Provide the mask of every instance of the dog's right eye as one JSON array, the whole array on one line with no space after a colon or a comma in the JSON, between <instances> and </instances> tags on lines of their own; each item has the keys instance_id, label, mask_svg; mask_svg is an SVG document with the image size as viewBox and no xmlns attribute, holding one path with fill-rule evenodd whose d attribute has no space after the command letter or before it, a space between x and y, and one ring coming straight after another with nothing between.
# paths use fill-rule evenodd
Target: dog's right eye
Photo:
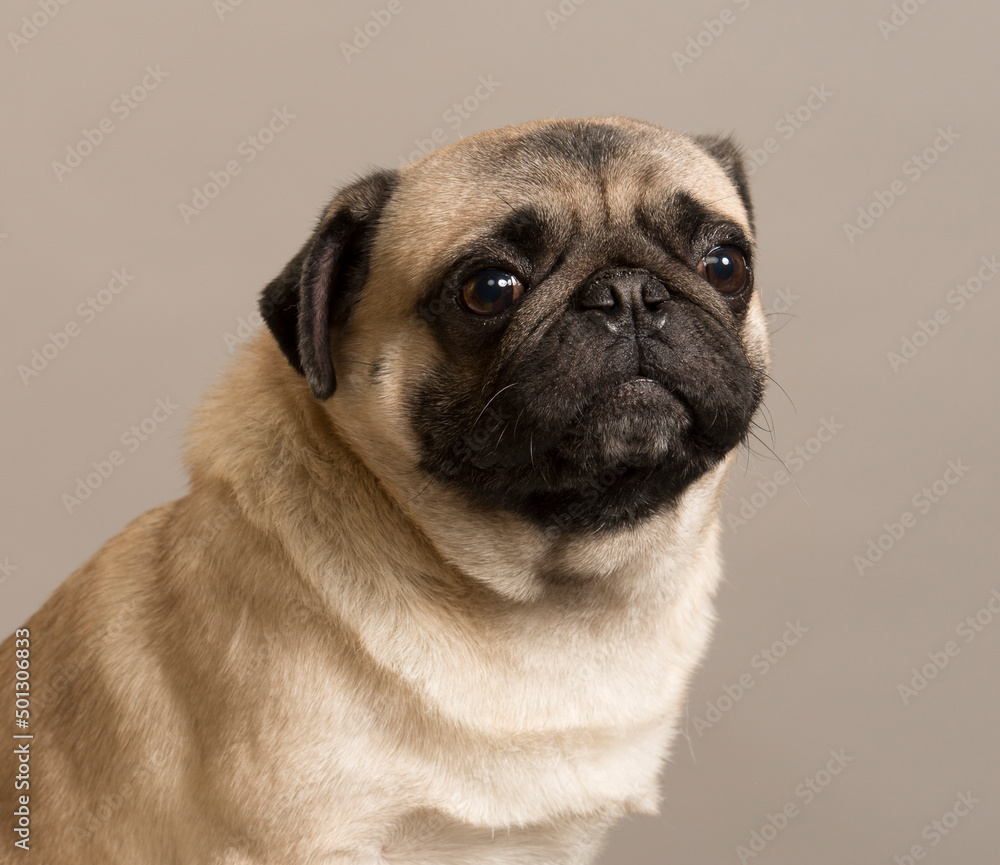
<instances>
[{"instance_id":1,"label":"dog's right eye","mask_svg":"<svg viewBox=\"0 0 1000 865\"><path fill-rule=\"evenodd\" d=\"M488 268L473 274L462 283L459 294L460 300L465 308L476 315L485 316L496 315L510 308L524 293L524 286L518 278L509 272L496 268Z\"/></svg>"}]
</instances>

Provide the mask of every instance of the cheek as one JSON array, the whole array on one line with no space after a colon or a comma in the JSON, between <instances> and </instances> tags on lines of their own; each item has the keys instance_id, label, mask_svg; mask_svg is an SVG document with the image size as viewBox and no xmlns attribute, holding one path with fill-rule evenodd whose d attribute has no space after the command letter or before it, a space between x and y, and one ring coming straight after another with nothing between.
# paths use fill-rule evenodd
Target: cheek
<instances>
[{"instance_id":1,"label":"cheek","mask_svg":"<svg viewBox=\"0 0 1000 865\"><path fill-rule=\"evenodd\" d=\"M388 331L389 323L362 323L358 318L334 344L333 354L338 383L335 393L324 405L336 428L352 447L379 475L386 476L413 471L420 459L419 445L407 412L410 395L438 360L434 343L423 334L424 328L413 325Z\"/></svg>"},{"instance_id":2,"label":"cheek","mask_svg":"<svg viewBox=\"0 0 1000 865\"><path fill-rule=\"evenodd\" d=\"M770 352L768 332L768 323L759 296L755 294L752 302L747 310L742 331L742 339L747 356L753 366L767 372L770 368Z\"/></svg>"}]
</instances>

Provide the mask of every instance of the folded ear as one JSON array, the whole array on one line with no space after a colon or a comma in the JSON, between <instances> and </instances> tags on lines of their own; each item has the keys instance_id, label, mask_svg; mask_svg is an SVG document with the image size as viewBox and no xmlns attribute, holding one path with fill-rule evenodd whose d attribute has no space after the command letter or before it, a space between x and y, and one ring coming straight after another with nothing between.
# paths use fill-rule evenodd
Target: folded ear
<instances>
[{"instance_id":1,"label":"folded ear","mask_svg":"<svg viewBox=\"0 0 1000 865\"><path fill-rule=\"evenodd\" d=\"M755 229L752 204L750 200L746 172L744 166L741 149L730 136L702 135L693 139L720 164L736 188L747 212L751 230Z\"/></svg>"},{"instance_id":2,"label":"folded ear","mask_svg":"<svg viewBox=\"0 0 1000 865\"><path fill-rule=\"evenodd\" d=\"M378 221L398 179L398 172L379 170L343 189L325 211L314 234L276 279L263 290L260 302L262 316L292 367L305 377L315 397L322 400L332 396L337 384L331 354L330 327L346 320L351 303L367 278L369 253Z\"/></svg>"}]
</instances>

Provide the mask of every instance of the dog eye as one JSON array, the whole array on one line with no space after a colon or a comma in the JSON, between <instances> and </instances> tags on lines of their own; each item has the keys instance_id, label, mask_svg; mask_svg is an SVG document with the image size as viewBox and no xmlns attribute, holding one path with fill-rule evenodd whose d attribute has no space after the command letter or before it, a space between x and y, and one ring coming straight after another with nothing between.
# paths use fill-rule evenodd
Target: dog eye
<instances>
[{"instance_id":1,"label":"dog eye","mask_svg":"<svg viewBox=\"0 0 1000 865\"><path fill-rule=\"evenodd\" d=\"M698 266L698 273L704 278L718 291L725 294L734 294L745 288L749 281L749 267L741 250L733 246L719 246L712 249L701 261Z\"/></svg>"},{"instance_id":2,"label":"dog eye","mask_svg":"<svg viewBox=\"0 0 1000 865\"><path fill-rule=\"evenodd\" d=\"M484 316L493 315L503 312L514 304L524 292L524 286L517 277L501 269L489 268L473 274L463 282L460 291L460 298L463 304L470 312Z\"/></svg>"}]
</instances>

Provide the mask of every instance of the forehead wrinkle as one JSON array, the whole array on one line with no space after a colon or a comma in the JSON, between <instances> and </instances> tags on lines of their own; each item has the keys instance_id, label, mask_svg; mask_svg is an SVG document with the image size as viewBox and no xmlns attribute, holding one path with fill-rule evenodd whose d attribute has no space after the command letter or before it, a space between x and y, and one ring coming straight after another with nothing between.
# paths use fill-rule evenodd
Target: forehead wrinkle
<instances>
[{"instance_id":1,"label":"forehead wrinkle","mask_svg":"<svg viewBox=\"0 0 1000 865\"><path fill-rule=\"evenodd\" d=\"M578 227L579 219L575 208L556 207L549 201L530 201L519 206L513 205L497 191L498 196L510 209L509 213L503 214L484 232L485 236L497 239L522 251L531 259L539 258L543 252L564 246Z\"/></svg>"},{"instance_id":2,"label":"forehead wrinkle","mask_svg":"<svg viewBox=\"0 0 1000 865\"><path fill-rule=\"evenodd\" d=\"M681 158L684 154L671 153L640 166L624 165L621 179L613 188L615 194L613 204L616 214L625 217L633 211L636 203L658 202L663 205L679 193L686 193L706 206L739 195L720 167L716 167L710 159L697 153L692 154L690 159ZM742 223L746 223L741 206L739 211L726 213L726 217Z\"/></svg>"},{"instance_id":3,"label":"forehead wrinkle","mask_svg":"<svg viewBox=\"0 0 1000 865\"><path fill-rule=\"evenodd\" d=\"M704 205L722 212L752 237L748 216L738 194L722 167L687 137L651 126L616 131L593 148L583 141L575 153L573 137L560 132L560 146L533 150L530 138L510 137L497 150L468 138L442 150L460 154L468 146L465 158L441 165L441 151L404 168L402 181L386 210L377 246L394 258L387 246L412 249L418 242L430 257L439 262L458 255L481 234L497 228L506 215L519 208L532 207L548 218L549 227L557 227L571 239L603 227L631 225L636 200L666 202L672 194L682 190Z\"/></svg>"},{"instance_id":4,"label":"forehead wrinkle","mask_svg":"<svg viewBox=\"0 0 1000 865\"><path fill-rule=\"evenodd\" d=\"M708 156L700 160L702 169L695 182L682 190L708 209L717 210L740 226L748 236L752 237L753 233L748 215L738 191L722 167ZM722 207L716 206L724 202Z\"/></svg>"}]
</instances>

